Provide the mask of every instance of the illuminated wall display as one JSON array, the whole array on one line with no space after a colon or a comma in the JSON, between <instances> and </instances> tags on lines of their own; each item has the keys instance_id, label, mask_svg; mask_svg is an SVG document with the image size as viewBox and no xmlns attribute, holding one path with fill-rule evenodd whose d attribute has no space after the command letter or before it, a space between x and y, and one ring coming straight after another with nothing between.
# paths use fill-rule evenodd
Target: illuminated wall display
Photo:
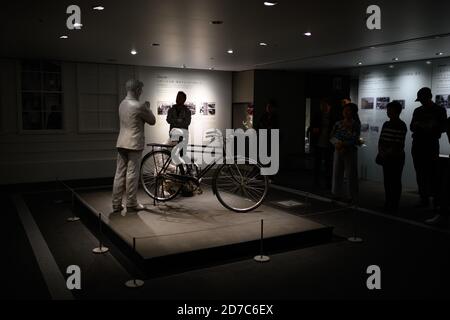
<instances>
[{"instance_id":1,"label":"illuminated wall display","mask_svg":"<svg viewBox=\"0 0 450 320\"><path fill-rule=\"evenodd\" d=\"M394 69L387 66L375 66L361 69L359 76L359 96L360 116L362 124L362 136L365 140L367 147L361 149L359 155L360 176L365 179L376 181L382 181L382 167L375 165L379 135L384 122L388 120L386 113L386 105L391 101L399 101L404 107L401 117L409 128L414 109L420 106L420 102L415 102L417 91L423 87L431 87L436 103L447 108L447 114L450 115L449 101L450 91L450 60L440 60L431 65L424 62L418 62L399 64ZM411 156L411 147L412 141L411 132L408 132L406 140L406 161L403 178L405 187L412 188L416 187L415 173ZM450 154L450 147L445 134L441 137L441 154Z\"/></svg>"},{"instance_id":2,"label":"illuminated wall display","mask_svg":"<svg viewBox=\"0 0 450 320\"><path fill-rule=\"evenodd\" d=\"M146 126L146 142L165 143L168 139L169 125L166 121L167 113L169 109L175 102L176 96L178 91L184 91L187 95L187 99L186 104L191 111L192 117L190 128L190 143L202 144L203 134L207 129L224 129L231 128L232 103L231 94L232 90L231 85L231 72L207 72L199 70L157 68L145 67L138 67L138 78L144 82L143 93L141 99L150 101L152 110L157 118L157 123L154 127Z\"/></svg>"}]
</instances>

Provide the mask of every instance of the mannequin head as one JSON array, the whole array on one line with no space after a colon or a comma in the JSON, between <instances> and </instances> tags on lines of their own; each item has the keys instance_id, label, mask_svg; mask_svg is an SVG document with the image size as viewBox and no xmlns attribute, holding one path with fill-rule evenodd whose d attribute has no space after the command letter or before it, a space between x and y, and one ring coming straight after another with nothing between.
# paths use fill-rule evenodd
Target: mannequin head
<instances>
[{"instance_id":1,"label":"mannequin head","mask_svg":"<svg viewBox=\"0 0 450 320\"><path fill-rule=\"evenodd\" d=\"M179 91L176 98L176 104L179 105L184 105L185 101L186 103L187 98L186 94L184 92L180 91Z\"/></svg>"},{"instance_id":2,"label":"mannequin head","mask_svg":"<svg viewBox=\"0 0 450 320\"><path fill-rule=\"evenodd\" d=\"M139 98L142 93L143 83L140 81L135 79L131 79L127 81L125 86L127 91L127 95L132 97L136 99L140 99Z\"/></svg>"}]
</instances>

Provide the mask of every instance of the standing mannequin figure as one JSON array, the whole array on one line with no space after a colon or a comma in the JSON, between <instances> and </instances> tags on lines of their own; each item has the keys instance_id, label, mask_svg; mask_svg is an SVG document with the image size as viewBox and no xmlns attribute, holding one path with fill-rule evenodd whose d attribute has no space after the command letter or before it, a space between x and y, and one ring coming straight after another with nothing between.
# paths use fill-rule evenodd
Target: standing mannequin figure
<instances>
[{"instance_id":1,"label":"standing mannequin figure","mask_svg":"<svg viewBox=\"0 0 450 320\"><path fill-rule=\"evenodd\" d=\"M139 180L140 162L145 143L144 127L145 123L153 126L156 122L155 117L150 108L150 104L147 100L144 104L139 102L139 98L142 92L143 83L134 79L126 81L127 96L121 103L119 107L120 131L116 146L118 150L117 163L117 167L114 181L112 205L114 212L119 212L123 210L122 202L122 198L125 191L127 200L127 211L135 211L144 209L144 207L137 202L137 195Z\"/></svg>"}]
</instances>

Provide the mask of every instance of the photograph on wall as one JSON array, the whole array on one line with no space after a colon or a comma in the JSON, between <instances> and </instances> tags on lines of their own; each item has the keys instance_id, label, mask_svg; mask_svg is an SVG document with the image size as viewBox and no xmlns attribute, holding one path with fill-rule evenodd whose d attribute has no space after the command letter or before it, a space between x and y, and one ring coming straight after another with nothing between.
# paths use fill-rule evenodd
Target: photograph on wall
<instances>
[{"instance_id":1,"label":"photograph on wall","mask_svg":"<svg viewBox=\"0 0 450 320\"><path fill-rule=\"evenodd\" d=\"M366 97L368 98L362 98L361 101L361 109L364 110L370 110L374 109L374 98Z\"/></svg>"},{"instance_id":2,"label":"photograph on wall","mask_svg":"<svg viewBox=\"0 0 450 320\"><path fill-rule=\"evenodd\" d=\"M200 114L207 116L214 116L216 113L216 103L214 102L205 102L204 104L203 102L200 110Z\"/></svg>"},{"instance_id":3,"label":"photograph on wall","mask_svg":"<svg viewBox=\"0 0 450 320\"><path fill-rule=\"evenodd\" d=\"M195 115L196 113L196 104L192 102L186 102L185 104L189 109L191 111L191 115Z\"/></svg>"},{"instance_id":4,"label":"photograph on wall","mask_svg":"<svg viewBox=\"0 0 450 320\"><path fill-rule=\"evenodd\" d=\"M406 104L405 100L393 100L393 102L397 102L401 104L403 110L404 108L405 110Z\"/></svg>"},{"instance_id":5,"label":"photograph on wall","mask_svg":"<svg viewBox=\"0 0 450 320\"><path fill-rule=\"evenodd\" d=\"M378 97L376 101L376 109L379 110L385 110L390 101L390 98L388 97Z\"/></svg>"},{"instance_id":6,"label":"photograph on wall","mask_svg":"<svg viewBox=\"0 0 450 320\"><path fill-rule=\"evenodd\" d=\"M157 114L160 115L167 115L170 108L171 108L172 104L173 103L167 102L158 102L157 105Z\"/></svg>"},{"instance_id":7,"label":"photograph on wall","mask_svg":"<svg viewBox=\"0 0 450 320\"><path fill-rule=\"evenodd\" d=\"M449 101L450 95L448 94L444 94L446 95L436 95L436 99L435 100L436 104L447 109L449 109L450 107Z\"/></svg>"}]
</instances>

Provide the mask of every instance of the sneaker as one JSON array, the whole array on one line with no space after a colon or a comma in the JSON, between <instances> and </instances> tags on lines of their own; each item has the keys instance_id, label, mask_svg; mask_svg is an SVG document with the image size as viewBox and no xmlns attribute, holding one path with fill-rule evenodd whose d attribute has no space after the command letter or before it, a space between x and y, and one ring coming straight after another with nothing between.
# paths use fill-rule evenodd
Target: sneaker
<instances>
[{"instance_id":1,"label":"sneaker","mask_svg":"<svg viewBox=\"0 0 450 320\"><path fill-rule=\"evenodd\" d=\"M134 212L143 210L147 209L141 204L137 204L136 206L128 207L127 205L127 212Z\"/></svg>"},{"instance_id":2,"label":"sneaker","mask_svg":"<svg viewBox=\"0 0 450 320\"><path fill-rule=\"evenodd\" d=\"M122 205L116 206L118 205L114 205L112 206L113 210L113 213L120 213L124 208L124 206Z\"/></svg>"}]
</instances>

